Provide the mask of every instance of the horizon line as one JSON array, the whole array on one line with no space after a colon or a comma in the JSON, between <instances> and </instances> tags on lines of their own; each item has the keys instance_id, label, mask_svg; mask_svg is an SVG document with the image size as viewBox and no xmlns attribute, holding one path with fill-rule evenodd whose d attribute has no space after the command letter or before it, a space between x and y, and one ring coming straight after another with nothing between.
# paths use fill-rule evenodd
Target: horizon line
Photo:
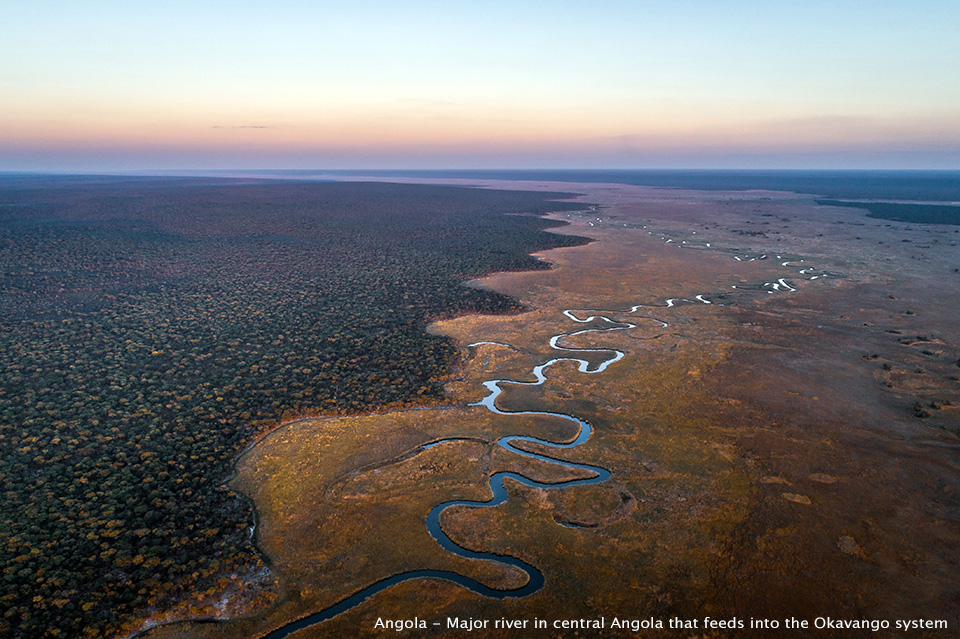
<instances>
[{"instance_id":1,"label":"horizon line","mask_svg":"<svg viewBox=\"0 0 960 639\"><path fill-rule=\"evenodd\" d=\"M361 173L375 174L380 173L491 173L495 172L514 173L568 173L641 172L678 173L689 172L712 173L960 173L960 168L860 168L856 167L834 168L805 167L801 168L703 167L692 166L680 168L585 167L581 168L538 168L532 167L474 168L264 168L183 168L114 170L106 169L63 170L49 169L0 169L0 176L16 175L113 176L163 176L179 173L201 174L206 173L277 173L306 174L329 173L338 174Z\"/></svg>"}]
</instances>

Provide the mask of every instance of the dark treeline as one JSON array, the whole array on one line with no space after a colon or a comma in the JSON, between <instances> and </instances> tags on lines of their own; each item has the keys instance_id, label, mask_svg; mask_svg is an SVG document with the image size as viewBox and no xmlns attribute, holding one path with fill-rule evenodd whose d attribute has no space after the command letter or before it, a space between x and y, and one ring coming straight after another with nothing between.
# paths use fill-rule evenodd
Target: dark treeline
<instances>
[{"instance_id":1,"label":"dark treeline","mask_svg":"<svg viewBox=\"0 0 960 639\"><path fill-rule=\"evenodd\" d=\"M333 176L346 174L357 175L409 177L435 177L469 179L522 180L564 182L615 183L659 187L714 191L719 190L773 190L812 194L835 199L874 199L960 202L960 171L954 170L760 170L738 169L688 170L666 169L565 169L561 170L460 170L328 171L324 175ZM273 176L318 174L314 171L270 171Z\"/></svg>"},{"instance_id":2,"label":"dark treeline","mask_svg":"<svg viewBox=\"0 0 960 639\"><path fill-rule=\"evenodd\" d=\"M867 217L911 223L937 224L960 225L960 206L943 204L930 204L887 202L866 202L831 200L817 200L817 204L829 206L848 207L869 210Z\"/></svg>"},{"instance_id":3,"label":"dark treeline","mask_svg":"<svg viewBox=\"0 0 960 639\"><path fill-rule=\"evenodd\" d=\"M515 299L462 285L461 281L492 271L546 268L528 252L583 243L583 239L543 232L554 223L532 214L580 207L548 201L549 194L378 184L243 183L211 180L67 179L0 179L0 563L0 636L98 636L115 632L129 616L207 585L225 572L242 573L261 561L247 538L253 520L249 505L223 487L238 453L279 420L302 414L361 412L442 400L442 379L457 353L449 341L423 331L430 319L470 312L501 313L519 310Z\"/></svg>"}]
</instances>

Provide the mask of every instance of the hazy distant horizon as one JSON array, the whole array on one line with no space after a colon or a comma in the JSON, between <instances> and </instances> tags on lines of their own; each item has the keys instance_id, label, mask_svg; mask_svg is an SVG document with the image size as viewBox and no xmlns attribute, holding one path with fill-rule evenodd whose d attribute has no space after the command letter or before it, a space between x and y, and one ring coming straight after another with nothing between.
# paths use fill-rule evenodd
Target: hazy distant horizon
<instances>
[{"instance_id":1,"label":"hazy distant horizon","mask_svg":"<svg viewBox=\"0 0 960 639\"><path fill-rule=\"evenodd\" d=\"M224 165L197 166L193 165L151 166L69 164L62 167L0 167L0 175L100 175L133 176L235 173L333 173L348 174L377 173L381 174L402 173L551 172L632 172L777 173L955 173L960 177L960 163L953 165L921 166L917 164L897 166L891 164L819 165L808 164L786 165L683 165L656 165L640 166L606 165L599 166L581 165L560 166L556 165L483 165L441 166L437 165L407 166L394 164L381 166L359 165L307 165L303 166L265 165L228 166Z\"/></svg>"},{"instance_id":2,"label":"hazy distant horizon","mask_svg":"<svg viewBox=\"0 0 960 639\"><path fill-rule=\"evenodd\" d=\"M805 170L657 169L457 169L412 170L398 169L365 170L351 169L308 169L182 170L72 173L34 172L0 172L0 184L33 179L50 185L65 177L64 185L74 183L72 178L95 183L112 178L127 180L182 179L232 180L255 181L309 181L324 182L378 180L435 180L454 185L486 180L570 183L616 183L629 185L713 191L720 190L733 191L754 190L785 191L845 200L949 204L956 209L960 204L960 170L846 170L824 169Z\"/></svg>"},{"instance_id":3,"label":"hazy distant horizon","mask_svg":"<svg viewBox=\"0 0 960 639\"><path fill-rule=\"evenodd\" d=\"M486 162L470 157L458 162L400 160L387 162L358 163L329 161L289 161L285 158L268 158L255 162L238 161L235 156L229 161L182 161L177 157L151 163L123 157L73 157L69 154L43 154L34 161L20 157L13 161L0 148L0 173L101 174L129 174L192 171L521 171L818 171L960 171L960 144L956 149L933 152L919 150L864 154L825 154L757 156L750 162L738 155L713 159L677 157L663 161L638 164L549 162L552 156L545 155L542 162Z\"/></svg>"}]
</instances>

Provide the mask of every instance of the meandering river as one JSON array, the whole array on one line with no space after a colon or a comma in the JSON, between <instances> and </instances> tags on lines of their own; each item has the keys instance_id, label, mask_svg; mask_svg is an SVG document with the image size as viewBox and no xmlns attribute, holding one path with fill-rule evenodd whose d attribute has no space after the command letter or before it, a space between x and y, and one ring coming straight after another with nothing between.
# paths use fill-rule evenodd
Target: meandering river
<instances>
[{"instance_id":1,"label":"meandering river","mask_svg":"<svg viewBox=\"0 0 960 639\"><path fill-rule=\"evenodd\" d=\"M532 380L498 379L482 382L488 394L473 406L481 406L498 415L509 416L539 415L568 421L576 427L576 435L567 441L552 441L525 435L507 435L497 440L497 446L518 455L571 470L587 471L590 476L555 482L542 482L515 472L503 471L492 474L488 483L493 496L487 501L451 500L435 505L426 516L426 528L440 546L450 553L465 558L491 561L515 568L525 573L528 578L524 585L510 589L496 589L457 572L428 569L407 571L377 581L328 607L270 632L264 639L281 639L307 627L326 621L355 607L376 594L402 582L417 579L439 579L454 583L485 597L501 599L528 596L543 587L546 578L538 568L514 556L469 550L455 543L444 531L440 522L443 512L452 507L491 508L502 504L510 498L503 482L508 478L522 485L547 490L558 490L568 487L601 483L610 478L612 472L600 466L575 463L545 454L532 452L521 446L524 442L559 451L583 446L590 438L594 428L587 421L567 413L538 411L505 411L496 404L499 397L511 386L538 386L547 381L546 371L558 363L573 362L581 374L601 374L626 355L618 349L577 348L560 344L565 340L586 334L629 330L637 327L639 322L651 322L662 328L668 327L668 323L655 317L631 317L628 322L622 316L632 316L644 309L672 308L680 304L711 304L723 307L732 293L714 294L705 293L689 298L666 298L661 304L638 304L627 309L611 311L576 309L563 310L563 315L578 324L600 324L589 328L556 334L548 342L553 350L571 354L552 359L531 369ZM794 292L796 288L781 278L775 282L733 287L739 292ZM470 344L469 349L484 346L519 350L508 344L486 341ZM424 450L464 439L458 436L432 442L419 448ZM765 259L765 255L758 257L732 256L739 261ZM593 353L600 362L592 364L582 356ZM804 278L817 279L808 275L812 267L800 271ZM788 260L780 266L794 266Z\"/></svg>"}]
</instances>

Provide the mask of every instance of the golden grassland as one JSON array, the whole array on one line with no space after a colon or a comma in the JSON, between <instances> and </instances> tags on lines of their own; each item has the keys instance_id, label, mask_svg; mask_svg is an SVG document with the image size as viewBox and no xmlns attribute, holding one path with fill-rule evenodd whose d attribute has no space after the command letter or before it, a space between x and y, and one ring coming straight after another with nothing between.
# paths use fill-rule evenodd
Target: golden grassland
<instances>
[{"instance_id":1,"label":"golden grassland","mask_svg":"<svg viewBox=\"0 0 960 639\"><path fill-rule=\"evenodd\" d=\"M254 499L258 515L257 541L280 581L280 602L226 623L176 625L153 630L155 637L255 637L334 603L392 573L424 568L454 570L497 588L517 588L526 576L502 565L460 558L443 551L425 529L424 517L435 504L451 499L488 499L490 474L508 469L545 482L581 475L506 452L494 443L505 434L525 434L561 442L575 436L571 423L549 417L496 415L473 403L485 396L480 383L494 378L529 379L532 367L559 355L547 345L551 335L585 328L563 316L562 309L621 309L674 297L731 292L731 286L785 277L779 260L735 261L727 250L789 252L841 275L820 281L798 280L796 293L739 295L731 306L697 304L608 315L636 322L638 328L566 338L563 347L621 349L628 354L602 374L582 374L571 362L553 365L542 387L508 387L497 405L503 410L563 411L591 422L595 433L585 445L557 453L526 443L526 449L608 468L613 477L602 484L544 491L506 480L510 500L495 509L450 508L440 522L451 538L464 547L516 556L537 566L546 576L545 588L524 599L492 600L439 580L417 580L397 585L336 618L297 633L295 637L381 636L376 619L470 617L534 619L625 617L919 617L957 619L960 596L953 577L960 556L954 404L960 403L948 356L957 346L958 320L933 304L943 288L925 284L939 257L955 254L947 241L919 260L909 247L852 244L854 236L876 242L892 233L881 221L860 219L825 236L823 227L851 217L784 194L693 194L593 187L587 198L607 206L591 216L562 215L573 223L565 232L594 236L595 244L548 251L554 270L495 275L475 283L518 297L531 311L517 316L467 316L435 324L429 330L455 338L464 356L458 376L447 385L451 406L374 415L301 420L274 432L239 460L233 487ZM696 239L693 230L719 250L679 250L661 237ZM779 230L752 237L737 232L766 212ZM936 400L942 407L921 420L912 406ZM423 450L422 445L447 437L463 438ZM520 636L514 631L486 630L482 636ZM515 347L466 345L487 339ZM431 637L463 634L430 628ZM906 344L895 337L928 332ZM669 322L664 329L644 316Z\"/></svg>"}]
</instances>

